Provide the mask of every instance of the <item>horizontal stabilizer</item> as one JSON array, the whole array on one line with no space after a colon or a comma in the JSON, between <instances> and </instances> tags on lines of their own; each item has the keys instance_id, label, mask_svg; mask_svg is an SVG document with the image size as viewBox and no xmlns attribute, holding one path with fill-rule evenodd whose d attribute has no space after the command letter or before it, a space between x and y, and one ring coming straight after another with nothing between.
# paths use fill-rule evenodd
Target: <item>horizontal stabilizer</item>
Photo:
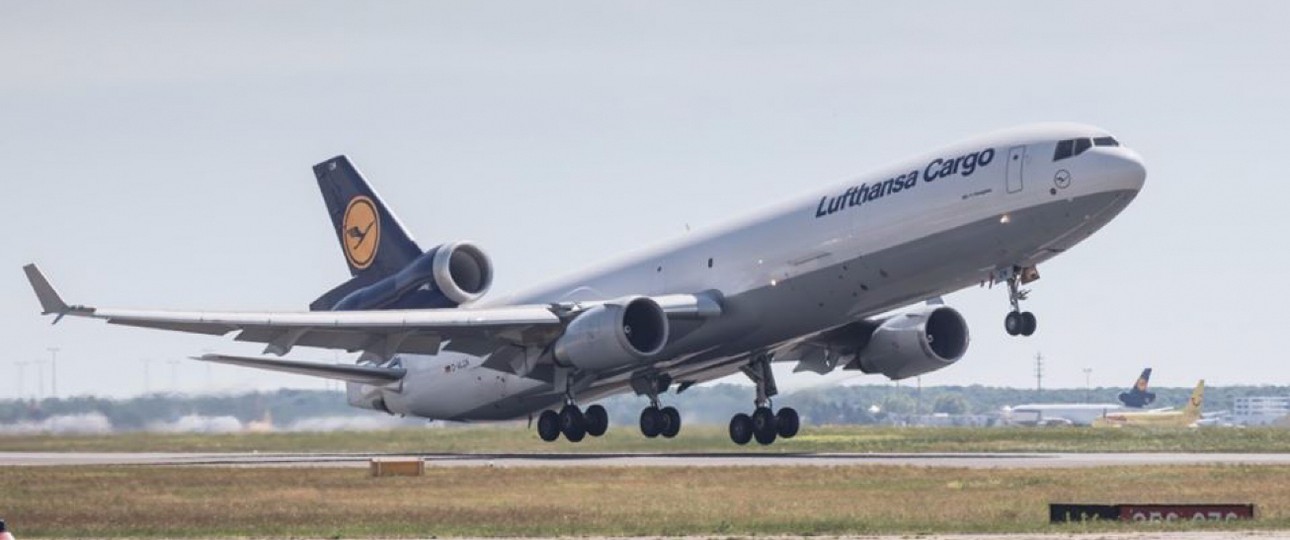
<instances>
[{"instance_id":1,"label":"horizontal stabilizer","mask_svg":"<svg viewBox=\"0 0 1290 540\"><path fill-rule=\"evenodd\" d=\"M207 354L194 358L198 360L298 374L372 385L383 385L398 381L406 375L406 369L348 364L330 364L269 358L233 356L216 354Z\"/></svg>"}]
</instances>

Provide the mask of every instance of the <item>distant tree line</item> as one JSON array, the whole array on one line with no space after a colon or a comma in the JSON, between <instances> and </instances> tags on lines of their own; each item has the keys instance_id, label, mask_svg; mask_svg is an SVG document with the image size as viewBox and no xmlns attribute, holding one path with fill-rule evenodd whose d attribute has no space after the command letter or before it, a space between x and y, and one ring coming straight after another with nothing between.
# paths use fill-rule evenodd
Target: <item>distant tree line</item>
<instances>
[{"instance_id":1,"label":"distant tree line","mask_svg":"<svg viewBox=\"0 0 1290 540\"><path fill-rule=\"evenodd\" d=\"M0 400L0 424L41 421L52 416L94 413L103 414L117 430L141 430L157 423L172 422L185 415L232 416L244 423L271 417L276 425L285 426L301 419L320 417L374 415L378 413L348 407L343 392L285 389L269 392L255 392L237 395L191 395L153 394L127 399L114 399L94 397L48 398L37 400ZM976 386L938 386L919 389L909 384L822 387L776 396L775 407L796 407L805 422L812 424L879 424L898 416L914 414L994 414L1003 407L1026 403L1093 402L1118 403L1117 396L1125 388L1063 389L1042 390ZM752 411L753 390L749 386L729 384L689 388L679 395L673 392L660 396L664 404L680 408L686 423L725 424L734 413ZM1233 386L1206 388L1205 411L1229 410L1236 396L1290 395L1290 386ZM647 400L641 396L619 395L604 400L614 425L634 425ZM1152 407L1180 407L1188 400L1192 387L1152 388L1158 397Z\"/></svg>"}]
</instances>

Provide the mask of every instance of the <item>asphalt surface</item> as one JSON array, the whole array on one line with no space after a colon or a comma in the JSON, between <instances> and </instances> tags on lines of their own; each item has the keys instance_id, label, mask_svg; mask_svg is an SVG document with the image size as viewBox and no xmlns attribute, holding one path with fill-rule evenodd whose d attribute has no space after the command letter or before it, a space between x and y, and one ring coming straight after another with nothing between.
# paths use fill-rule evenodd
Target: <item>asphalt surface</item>
<instances>
[{"instance_id":1,"label":"asphalt surface","mask_svg":"<svg viewBox=\"0 0 1290 540\"><path fill-rule=\"evenodd\" d=\"M973 468L1069 468L1115 466L1223 464L1290 465L1290 453L1264 454L1110 453L1067 453L1055 454L989 453L891 454L871 453L843 454L819 453L554 453L512 454L425 454L420 455L355 453L178 453L0 452L0 466L134 465L272 467L366 467L372 458L421 457L429 467L727 467L752 466L844 466L871 465Z\"/></svg>"}]
</instances>

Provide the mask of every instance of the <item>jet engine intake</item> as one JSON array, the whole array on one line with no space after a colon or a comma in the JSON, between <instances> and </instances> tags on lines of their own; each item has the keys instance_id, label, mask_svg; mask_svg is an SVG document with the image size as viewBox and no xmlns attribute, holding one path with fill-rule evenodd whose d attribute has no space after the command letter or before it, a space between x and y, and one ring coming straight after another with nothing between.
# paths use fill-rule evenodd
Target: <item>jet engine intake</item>
<instances>
[{"instance_id":1,"label":"jet engine intake","mask_svg":"<svg viewBox=\"0 0 1290 540\"><path fill-rule=\"evenodd\" d=\"M563 335L555 342L553 350L555 358L561 363L589 371L597 371L648 360L656 356L668 342L669 322L666 314L660 305L649 297L635 296L611 301L593 307L578 315L568 324Z\"/></svg>"},{"instance_id":2,"label":"jet engine intake","mask_svg":"<svg viewBox=\"0 0 1290 540\"><path fill-rule=\"evenodd\" d=\"M491 286L493 274L491 261L481 249L469 242L456 242L439 246L435 251L432 262L432 268L434 281L438 288L445 296L459 304L471 302L483 296Z\"/></svg>"},{"instance_id":3,"label":"jet engine intake","mask_svg":"<svg viewBox=\"0 0 1290 540\"><path fill-rule=\"evenodd\" d=\"M881 323L859 355L859 369L866 373L880 373L894 380L904 379L948 367L963 356L969 345L969 331L964 318L954 309L943 306L928 306L917 311L900 314Z\"/></svg>"},{"instance_id":4,"label":"jet engine intake","mask_svg":"<svg viewBox=\"0 0 1290 540\"><path fill-rule=\"evenodd\" d=\"M339 311L385 309L415 309L453 307L476 300L484 295L490 288L493 276L492 263L482 249L469 242L455 242L438 246L422 254L398 272L347 294L330 309Z\"/></svg>"}]
</instances>

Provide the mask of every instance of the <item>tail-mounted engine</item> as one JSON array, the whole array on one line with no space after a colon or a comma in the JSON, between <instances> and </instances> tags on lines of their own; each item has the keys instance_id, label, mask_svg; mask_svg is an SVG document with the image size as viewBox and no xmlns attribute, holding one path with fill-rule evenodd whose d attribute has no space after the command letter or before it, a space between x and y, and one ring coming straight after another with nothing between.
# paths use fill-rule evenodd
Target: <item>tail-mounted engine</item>
<instances>
[{"instance_id":1,"label":"tail-mounted engine","mask_svg":"<svg viewBox=\"0 0 1290 540\"><path fill-rule=\"evenodd\" d=\"M492 283L493 269L491 261L479 247L469 242L456 242L441 245L427 251L396 273L346 294L329 309L338 310L407 309L453 307L476 300L487 292Z\"/></svg>"},{"instance_id":2,"label":"tail-mounted engine","mask_svg":"<svg viewBox=\"0 0 1290 540\"><path fill-rule=\"evenodd\" d=\"M666 313L656 301L648 297L636 296L611 301L593 307L576 316L567 326L564 333L554 344L554 357L561 363L589 371L597 371L652 359L661 352L668 341L669 323Z\"/></svg>"},{"instance_id":3,"label":"tail-mounted engine","mask_svg":"<svg viewBox=\"0 0 1290 540\"><path fill-rule=\"evenodd\" d=\"M866 373L880 373L892 379L897 380L919 375L947 367L961 358L966 351L969 343L969 331L964 318L954 309L943 306L928 306L917 311L901 314L882 322L874 331L868 343L860 350L857 362L860 370Z\"/></svg>"}]
</instances>

